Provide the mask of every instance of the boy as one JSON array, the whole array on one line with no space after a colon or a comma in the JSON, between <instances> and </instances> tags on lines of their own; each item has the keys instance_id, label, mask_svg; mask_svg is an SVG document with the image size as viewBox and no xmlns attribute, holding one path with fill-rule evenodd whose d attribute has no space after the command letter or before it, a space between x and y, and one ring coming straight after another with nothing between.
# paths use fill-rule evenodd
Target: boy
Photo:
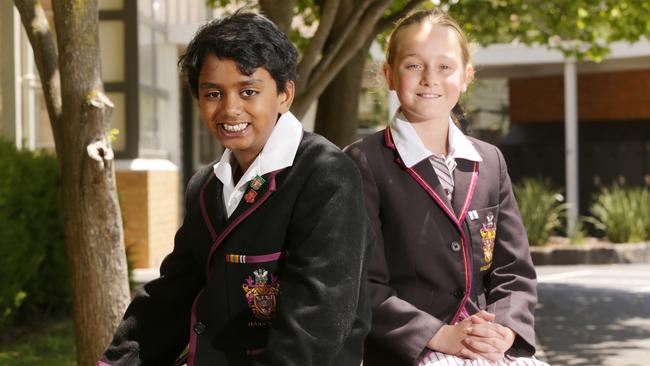
<instances>
[{"instance_id":1,"label":"boy","mask_svg":"<svg viewBox=\"0 0 650 366\"><path fill-rule=\"evenodd\" d=\"M185 222L176 234L174 249L162 263L160 277L144 286L130 304L113 340L97 365L171 365L189 342L188 365L316 365L359 366L363 340L369 329L370 309L365 294L365 264L373 236L364 211L360 176L353 162L324 138L303 131L299 121L288 111L294 96L297 52L287 38L269 20L258 14L238 12L233 15L208 23L193 38L179 64L197 101L207 128L226 148L220 161L196 173L187 186Z\"/></svg>"}]
</instances>

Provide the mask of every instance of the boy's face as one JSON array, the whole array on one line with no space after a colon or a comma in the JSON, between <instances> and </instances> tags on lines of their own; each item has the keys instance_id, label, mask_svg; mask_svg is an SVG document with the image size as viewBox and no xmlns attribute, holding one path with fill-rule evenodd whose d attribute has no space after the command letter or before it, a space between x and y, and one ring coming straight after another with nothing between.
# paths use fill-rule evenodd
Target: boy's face
<instances>
[{"instance_id":1,"label":"boy's face","mask_svg":"<svg viewBox=\"0 0 650 366\"><path fill-rule=\"evenodd\" d=\"M225 147L231 150L241 166L245 170L260 152L271 134L279 115L288 111L293 98L294 85L292 81L288 82L285 92L278 93L275 80L267 70L261 67L249 76L240 73L235 62L230 59L220 59L210 53L204 58L198 79L198 105L207 128Z\"/></svg>"}]
</instances>

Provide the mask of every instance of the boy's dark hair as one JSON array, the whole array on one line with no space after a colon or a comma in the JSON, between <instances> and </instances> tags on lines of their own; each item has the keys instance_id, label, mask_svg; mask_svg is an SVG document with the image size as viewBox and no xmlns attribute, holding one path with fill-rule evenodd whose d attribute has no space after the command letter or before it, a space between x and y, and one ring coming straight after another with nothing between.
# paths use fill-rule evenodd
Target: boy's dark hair
<instances>
[{"instance_id":1,"label":"boy's dark hair","mask_svg":"<svg viewBox=\"0 0 650 366\"><path fill-rule=\"evenodd\" d=\"M297 51L286 35L279 30L272 22L262 15L240 9L231 15L211 21L200 28L189 43L185 52L180 58L178 63L182 75L195 98L198 94L198 78L204 60L207 55L212 54L221 59L229 59L235 62L240 72L245 75L251 75L258 68L262 67L270 73L277 85L278 92L284 92L286 82L290 80L296 80Z\"/></svg>"}]
</instances>

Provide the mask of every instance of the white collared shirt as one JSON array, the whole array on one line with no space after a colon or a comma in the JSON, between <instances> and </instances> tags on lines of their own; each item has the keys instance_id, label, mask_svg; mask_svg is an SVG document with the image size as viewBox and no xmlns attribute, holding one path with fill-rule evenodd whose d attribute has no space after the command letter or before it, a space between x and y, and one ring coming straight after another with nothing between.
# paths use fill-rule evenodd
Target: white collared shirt
<instances>
[{"instance_id":1,"label":"white collared shirt","mask_svg":"<svg viewBox=\"0 0 650 366\"><path fill-rule=\"evenodd\" d=\"M421 161L434 155L431 151L427 149L412 125L399 110L394 116L390 124L392 136L397 149L406 167L410 168ZM448 157L465 159L480 162L482 159L472 144L463 133L455 124L449 116L448 123L448 138L449 150Z\"/></svg>"},{"instance_id":2,"label":"white collared shirt","mask_svg":"<svg viewBox=\"0 0 650 366\"><path fill-rule=\"evenodd\" d=\"M453 171L456 166L455 158L460 158L478 162L482 161L482 159L470 141L456 125L450 117L448 119L448 139L449 151L447 156L437 155L428 150L417 133L415 129L402 113L398 110L391 121L390 125L392 136L398 152L402 160L407 168L411 168L418 163L425 159L429 159L434 169L437 169L432 160L436 157L443 160L449 169L449 174L453 180ZM448 192L448 199L452 193Z\"/></svg>"},{"instance_id":3,"label":"white collared shirt","mask_svg":"<svg viewBox=\"0 0 650 366\"><path fill-rule=\"evenodd\" d=\"M280 117L273 129L261 152L235 185L233 175L233 168L237 163L230 149L226 149L218 163L214 165L214 174L223 183L223 200L228 218L232 215L242 198L251 179L292 165L303 134L302 125L290 111Z\"/></svg>"}]
</instances>

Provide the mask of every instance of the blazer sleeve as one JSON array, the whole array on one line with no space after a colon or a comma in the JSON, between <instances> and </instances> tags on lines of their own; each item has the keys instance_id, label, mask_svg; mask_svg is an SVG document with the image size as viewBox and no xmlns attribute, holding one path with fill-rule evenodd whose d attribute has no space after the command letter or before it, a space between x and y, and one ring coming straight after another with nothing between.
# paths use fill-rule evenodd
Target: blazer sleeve
<instances>
[{"instance_id":1,"label":"blazer sleeve","mask_svg":"<svg viewBox=\"0 0 650 366\"><path fill-rule=\"evenodd\" d=\"M513 192L505 161L501 152L495 148L498 159L500 172L499 193L499 212L497 222L496 241L494 247L493 268L489 277L489 282L487 300L487 310L496 314L495 322L512 329L517 335L515 342L512 347L507 353L513 356L531 356L535 351L534 316L534 309L537 301L536 280L536 275L529 250L529 246L526 233Z\"/></svg>"},{"instance_id":2,"label":"blazer sleeve","mask_svg":"<svg viewBox=\"0 0 650 366\"><path fill-rule=\"evenodd\" d=\"M139 365L147 366L172 365L187 345L189 340L190 314L193 300L204 285L205 277L197 268L204 268L195 260L190 247L193 243L192 227L195 215L190 215L191 209L188 205L182 226L175 235L173 251L163 261L160 268L160 277L146 284L136 293L115 333L112 341L102 356L98 365L126 366Z\"/></svg>"},{"instance_id":3,"label":"blazer sleeve","mask_svg":"<svg viewBox=\"0 0 650 366\"><path fill-rule=\"evenodd\" d=\"M370 320L370 307L367 301L365 286L366 258L373 242L372 236L363 207L360 178L355 166L340 150L318 154L302 189L296 200L289 229L287 247L288 253L281 267L281 295L278 301L277 312L270 328L267 349L253 365L283 365L287 366L334 365L343 353L354 359L344 364L357 364L361 361L363 340L368 332ZM351 336L356 340L356 344L347 343Z\"/></svg>"},{"instance_id":4,"label":"blazer sleeve","mask_svg":"<svg viewBox=\"0 0 650 366\"><path fill-rule=\"evenodd\" d=\"M428 342L445 323L441 320L424 311L419 309L407 301L400 299L389 283L390 278L386 258L380 211L380 198L373 171L364 152L353 146L346 149L346 153L353 159L358 166L362 176L364 190L365 204L376 238L376 246L368 268L368 285L372 307L372 325L370 333L370 338L399 356L410 364L416 364L427 348Z\"/></svg>"}]
</instances>

